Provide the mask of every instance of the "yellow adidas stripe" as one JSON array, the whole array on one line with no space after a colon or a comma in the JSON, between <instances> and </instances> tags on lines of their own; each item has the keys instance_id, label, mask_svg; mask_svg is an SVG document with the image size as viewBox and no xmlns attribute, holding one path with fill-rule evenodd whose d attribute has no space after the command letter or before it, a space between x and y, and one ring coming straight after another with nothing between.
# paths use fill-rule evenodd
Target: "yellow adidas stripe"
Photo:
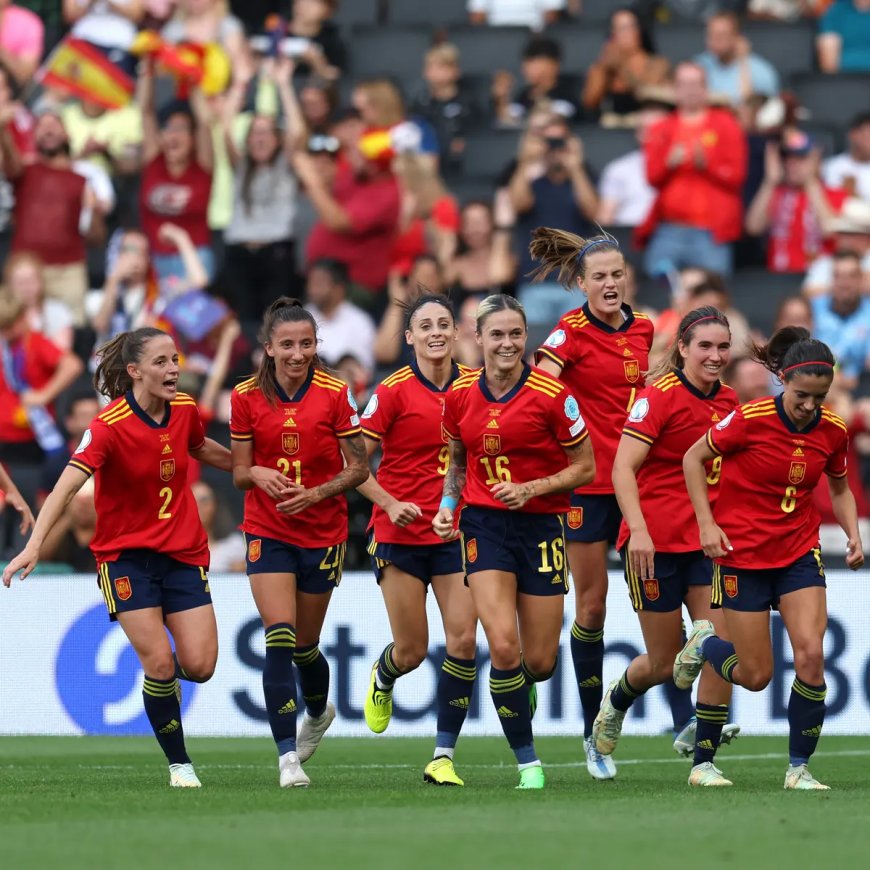
<instances>
[{"instance_id":1,"label":"yellow adidas stripe","mask_svg":"<svg viewBox=\"0 0 870 870\"><path fill-rule=\"evenodd\" d=\"M113 425L125 419L133 414L133 410L129 408L124 414L115 417L109 420L103 421L108 425Z\"/></svg>"},{"instance_id":2,"label":"yellow adidas stripe","mask_svg":"<svg viewBox=\"0 0 870 870\"><path fill-rule=\"evenodd\" d=\"M404 366L386 377L382 380L382 384L386 385L390 385L391 382L397 378L405 376L410 373L413 374L412 369L408 366Z\"/></svg>"},{"instance_id":3,"label":"yellow adidas stripe","mask_svg":"<svg viewBox=\"0 0 870 870\"><path fill-rule=\"evenodd\" d=\"M98 415L98 419L102 420L106 422L118 415L130 410L129 404L125 400L112 408L109 409Z\"/></svg>"}]
</instances>

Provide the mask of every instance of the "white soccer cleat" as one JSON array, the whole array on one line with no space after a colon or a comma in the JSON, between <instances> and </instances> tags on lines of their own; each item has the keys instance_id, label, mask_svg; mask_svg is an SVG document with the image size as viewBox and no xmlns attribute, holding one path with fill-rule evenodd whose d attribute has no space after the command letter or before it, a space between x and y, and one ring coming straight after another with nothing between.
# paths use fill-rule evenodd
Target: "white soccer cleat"
<instances>
[{"instance_id":1,"label":"white soccer cleat","mask_svg":"<svg viewBox=\"0 0 870 870\"><path fill-rule=\"evenodd\" d=\"M709 761L693 766L688 781L689 785L701 787L727 787L733 785L712 762Z\"/></svg>"},{"instance_id":2,"label":"white soccer cleat","mask_svg":"<svg viewBox=\"0 0 870 870\"><path fill-rule=\"evenodd\" d=\"M170 786L176 788L201 788L201 783L197 776L191 763L179 763L169 765L170 779Z\"/></svg>"},{"instance_id":3,"label":"white soccer cleat","mask_svg":"<svg viewBox=\"0 0 870 870\"><path fill-rule=\"evenodd\" d=\"M615 778L616 774L616 767L611 757L600 753L596 748L594 738L592 736L584 738L584 747L586 759L586 765L588 773L596 780L611 780Z\"/></svg>"},{"instance_id":4,"label":"white soccer cleat","mask_svg":"<svg viewBox=\"0 0 870 870\"><path fill-rule=\"evenodd\" d=\"M310 780L303 770L296 752L287 752L279 757L279 782L281 788L298 787L309 787Z\"/></svg>"},{"instance_id":5,"label":"white soccer cleat","mask_svg":"<svg viewBox=\"0 0 870 870\"><path fill-rule=\"evenodd\" d=\"M690 688L702 670L705 660L701 648L704 641L715 634L713 624L708 620L696 620L693 625L693 630L684 646L675 659L673 675L675 685L682 690Z\"/></svg>"},{"instance_id":6,"label":"white soccer cleat","mask_svg":"<svg viewBox=\"0 0 870 870\"><path fill-rule=\"evenodd\" d=\"M697 720L693 717L676 736L673 745L674 750L679 756L687 758L693 756L696 736ZM741 730L739 725L730 722L723 727L720 739L720 747L730 743L739 736Z\"/></svg>"},{"instance_id":7,"label":"white soccer cleat","mask_svg":"<svg viewBox=\"0 0 870 870\"><path fill-rule=\"evenodd\" d=\"M612 681L602 700L599 712L594 721L592 735L597 751L606 756L611 755L615 749L621 734L621 730L626 712L615 709L610 700L612 692L617 685L618 681Z\"/></svg>"},{"instance_id":8,"label":"white soccer cleat","mask_svg":"<svg viewBox=\"0 0 870 870\"><path fill-rule=\"evenodd\" d=\"M786 773L784 784L784 789L789 790L830 790L830 787L819 782L815 779L809 771L806 764L794 766L789 766Z\"/></svg>"},{"instance_id":9,"label":"white soccer cleat","mask_svg":"<svg viewBox=\"0 0 870 870\"><path fill-rule=\"evenodd\" d=\"M320 717L312 718L306 712L300 726L297 738L297 755L300 763L307 762L314 754L323 736L334 720L336 715L335 706L329 701Z\"/></svg>"}]
</instances>

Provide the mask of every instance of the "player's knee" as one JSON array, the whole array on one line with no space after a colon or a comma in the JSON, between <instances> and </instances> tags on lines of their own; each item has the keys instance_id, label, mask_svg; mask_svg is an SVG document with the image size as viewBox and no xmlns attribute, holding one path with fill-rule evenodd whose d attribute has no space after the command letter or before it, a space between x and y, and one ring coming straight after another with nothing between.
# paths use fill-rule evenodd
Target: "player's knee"
<instances>
[{"instance_id":1,"label":"player's knee","mask_svg":"<svg viewBox=\"0 0 870 870\"><path fill-rule=\"evenodd\" d=\"M583 628L590 629L597 629L603 627L605 621L606 611L605 599L601 599L597 596L590 596L589 600L582 601L578 607L579 623Z\"/></svg>"},{"instance_id":2,"label":"player's knee","mask_svg":"<svg viewBox=\"0 0 870 870\"><path fill-rule=\"evenodd\" d=\"M673 679L674 661L677 650L672 655L658 656L648 655L649 666L652 678L656 684L662 684Z\"/></svg>"},{"instance_id":3,"label":"player's knee","mask_svg":"<svg viewBox=\"0 0 870 870\"><path fill-rule=\"evenodd\" d=\"M745 667L741 662L740 684L745 688L753 692L759 692L764 690L769 684L772 678L772 668L765 666L755 666Z\"/></svg>"},{"instance_id":4,"label":"player's knee","mask_svg":"<svg viewBox=\"0 0 870 870\"><path fill-rule=\"evenodd\" d=\"M551 677L557 665L557 656L550 653L532 653L528 655L524 654L523 659L526 670L533 674L537 682L545 681Z\"/></svg>"},{"instance_id":5,"label":"player's knee","mask_svg":"<svg viewBox=\"0 0 870 870\"><path fill-rule=\"evenodd\" d=\"M446 644L448 653L455 658L469 660L476 658L476 625L457 632L451 632L446 639Z\"/></svg>"},{"instance_id":6,"label":"player's knee","mask_svg":"<svg viewBox=\"0 0 870 870\"><path fill-rule=\"evenodd\" d=\"M793 652L795 674L803 681L813 685L818 685L824 681L824 652L821 644L798 645Z\"/></svg>"},{"instance_id":7,"label":"player's knee","mask_svg":"<svg viewBox=\"0 0 870 870\"><path fill-rule=\"evenodd\" d=\"M213 676L216 665L216 656L204 655L178 661L182 671L183 677L191 682L202 683L206 682Z\"/></svg>"},{"instance_id":8,"label":"player's knee","mask_svg":"<svg viewBox=\"0 0 870 870\"><path fill-rule=\"evenodd\" d=\"M490 657L493 666L502 670L511 669L517 666L520 660L520 650L518 641L514 638L504 637L506 638L494 638L490 639Z\"/></svg>"},{"instance_id":9,"label":"player's knee","mask_svg":"<svg viewBox=\"0 0 870 870\"><path fill-rule=\"evenodd\" d=\"M425 644L418 641L404 644L395 643L391 655L393 661L402 673L411 671L419 667L425 659L427 652L427 648Z\"/></svg>"},{"instance_id":10,"label":"player's knee","mask_svg":"<svg viewBox=\"0 0 870 870\"><path fill-rule=\"evenodd\" d=\"M173 679L176 673L176 667L175 662L171 654L165 654L161 653L151 656L143 657L142 663L145 674L150 678L155 680L166 681Z\"/></svg>"}]
</instances>

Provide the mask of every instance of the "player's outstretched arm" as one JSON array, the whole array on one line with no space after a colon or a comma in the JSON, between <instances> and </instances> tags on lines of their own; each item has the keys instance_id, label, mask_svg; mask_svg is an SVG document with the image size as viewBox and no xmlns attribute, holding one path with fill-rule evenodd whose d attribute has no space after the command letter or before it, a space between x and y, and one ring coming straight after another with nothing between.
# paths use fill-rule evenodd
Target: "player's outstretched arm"
<instances>
[{"instance_id":1,"label":"player's outstretched arm","mask_svg":"<svg viewBox=\"0 0 870 870\"><path fill-rule=\"evenodd\" d=\"M66 509L72 499L88 478L86 473L72 466L67 466L40 511L30 538L24 550L11 561L3 571L3 583L8 589L15 574L21 571L21 580L25 579L34 569L39 560L40 550L45 537Z\"/></svg>"},{"instance_id":2,"label":"player's outstretched arm","mask_svg":"<svg viewBox=\"0 0 870 870\"><path fill-rule=\"evenodd\" d=\"M220 470L228 472L233 472L233 467L232 456L230 450L217 442L210 438L206 438L203 443L199 448L190 451L190 455L200 462Z\"/></svg>"},{"instance_id":3,"label":"player's outstretched arm","mask_svg":"<svg viewBox=\"0 0 870 870\"><path fill-rule=\"evenodd\" d=\"M20 532L23 535L34 526L35 521L29 506L4 468L0 464L0 488L5 494L5 501L21 514Z\"/></svg>"},{"instance_id":4,"label":"player's outstretched arm","mask_svg":"<svg viewBox=\"0 0 870 870\"><path fill-rule=\"evenodd\" d=\"M388 515L392 523L399 527L405 527L422 515L422 511L416 504L409 502L401 502L391 495L383 488L374 475L370 472L366 480L356 488L361 495L384 510ZM378 442L371 438L364 437L369 465L372 456L378 446Z\"/></svg>"},{"instance_id":5,"label":"player's outstretched arm","mask_svg":"<svg viewBox=\"0 0 870 870\"><path fill-rule=\"evenodd\" d=\"M828 482L834 516L847 536L847 546L846 565L852 570L857 570L864 565L863 547L858 526L857 506L846 477L829 477Z\"/></svg>"},{"instance_id":6,"label":"player's outstretched arm","mask_svg":"<svg viewBox=\"0 0 870 870\"><path fill-rule=\"evenodd\" d=\"M692 502L699 528L701 547L706 555L711 558L721 557L733 549L726 535L714 520L708 496L706 464L715 459L717 455L709 446L706 435L700 438L686 453L683 460L683 468L688 492Z\"/></svg>"}]
</instances>

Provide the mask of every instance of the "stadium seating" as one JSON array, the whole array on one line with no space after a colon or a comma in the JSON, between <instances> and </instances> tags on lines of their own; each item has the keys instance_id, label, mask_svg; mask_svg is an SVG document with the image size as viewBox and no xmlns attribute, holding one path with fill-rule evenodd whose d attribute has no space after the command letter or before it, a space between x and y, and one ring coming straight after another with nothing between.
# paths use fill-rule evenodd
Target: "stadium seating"
<instances>
[{"instance_id":1,"label":"stadium seating","mask_svg":"<svg viewBox=\"0 0 870 870\"><path fill-rule=\"evenodd\" d=\"M479 130L468 138L462 162L464 177L478 180L492 180L502 173L507 166L516 156L520 135L518 131L510 130Z\"/></svg>"},{"instance_id":2,"label":"stadium seating","mask_svg":"<svg viewBox=\"0 0 870 870\"><path fill-rule=\"evenodd\" d=\"M585 74L589 67L598 57L607 38L607 29L605 25L588 23L584 22L580 24L562 25L557 25L547 30L547 35L553 37L560 43L562 50L562 69L564 73Z\"/></svg>"},{"instance_id":3,"label":"stadium seating","mask_svg":"<svg viewBox=\"0 0 870 870\"><path fill-rule=\"evenodd\" d=\"M801 104L809 111L814 122L845 128L856 113L870 109L870 76L859 74L826 75L821 73L797 75L792 78L792 86Z\"/></svg>"},{"instance_id":4,"label":"stadium seating","mask_svg":"<svg viewBox=\"0 0 870 870\"><path fill-rule=\"evenodd\" d=\"M639 147L633 130L613 129L604 129L594 124L585 124L575 127L574 132L581 138L584 148L585 161L593 175L593 179L597 180L607 163Z\"/></svg>"},{"instance_id":5,"label":"stadium seating","mask_svg":"<svg viewBox=\"0 0 870 870\"><path fill-rule=\"evenodd\" d=\"M348 42L350 48L352 77L357 80L363 77L386 75L401 83L418 79L421 72L423 55L432 42L428 32L419 29L388 27L354 27Z\"/></svg>"},{"instance_id":6,"label":"stadium seating","mask_svg":"<svg viewBox=\"0 0 870 870\"><path fill-rule=\"evenodd\" d=\"M654 42L656 53L665 57L673 64L692 58L704 50L704 27L701 23L683 22L661 25L654 30Z\"/></svg>"},{"instance_id":7,"label":"stadium seating","mask_svg":"<svg viewBox=\"0 0 870 870\"><path fill-rule=\"evenodd\" d=\"M752 51L769 61L777 69L784 85L789 76L797 73L810 72L814 69L815 50L814 46L815 32L813 24L809 22L794 23L784 27L780 22L746 22L743 29L752 46Z\"/></svg>"},{"instance_id":8,"label":"stadium seating","mask_svg":"<svg viewBox=\"0 0 870 870\"><path fill-rule=\"evenodd\" d=\"M763 333L768 334L772 329L778 306L783 298L800 293L803 274L776 274L760 268L739 270L729 281L728 286L734 307L744 313L752 325Z\"/></svg>"},{"instance_id":9,"label":"stadium seating","mask_svg":"<svg viewBox=\"0 0 870 870\"><path fill-rule=\"evenodd\" d=\"M467 9L467 0L414 0L402 0L390 4L388 17L391 24L412 25L425 25L431 27L457 27L468 23L469 17Z\"/></svg>"},{"instance_id":10,"label":"stadium seating","mask_svg":"<svg viewBox=\"0 0 870 870\"><path fill-rule=\"evenodd\" d=\"M345 0L339 3L333 19L340 27L345 28L349 26L362 24L373 25L378 23L381 0Z\"/></svg>"},{"instance_id":11,"label":"stadium seating","mask_svg":"<svg viewBox=\"0 0 870 870\"><path fill-rule=\"evenodd\" d=\"M495 70L506 69L515 73L519 72L523 50L529 39L529 30L521 27L464 27L450 30L449 40L456 45L460 51L462 68L465 73L475 75L488 74L490 77Z\"/></svg>"}]
</instances>

